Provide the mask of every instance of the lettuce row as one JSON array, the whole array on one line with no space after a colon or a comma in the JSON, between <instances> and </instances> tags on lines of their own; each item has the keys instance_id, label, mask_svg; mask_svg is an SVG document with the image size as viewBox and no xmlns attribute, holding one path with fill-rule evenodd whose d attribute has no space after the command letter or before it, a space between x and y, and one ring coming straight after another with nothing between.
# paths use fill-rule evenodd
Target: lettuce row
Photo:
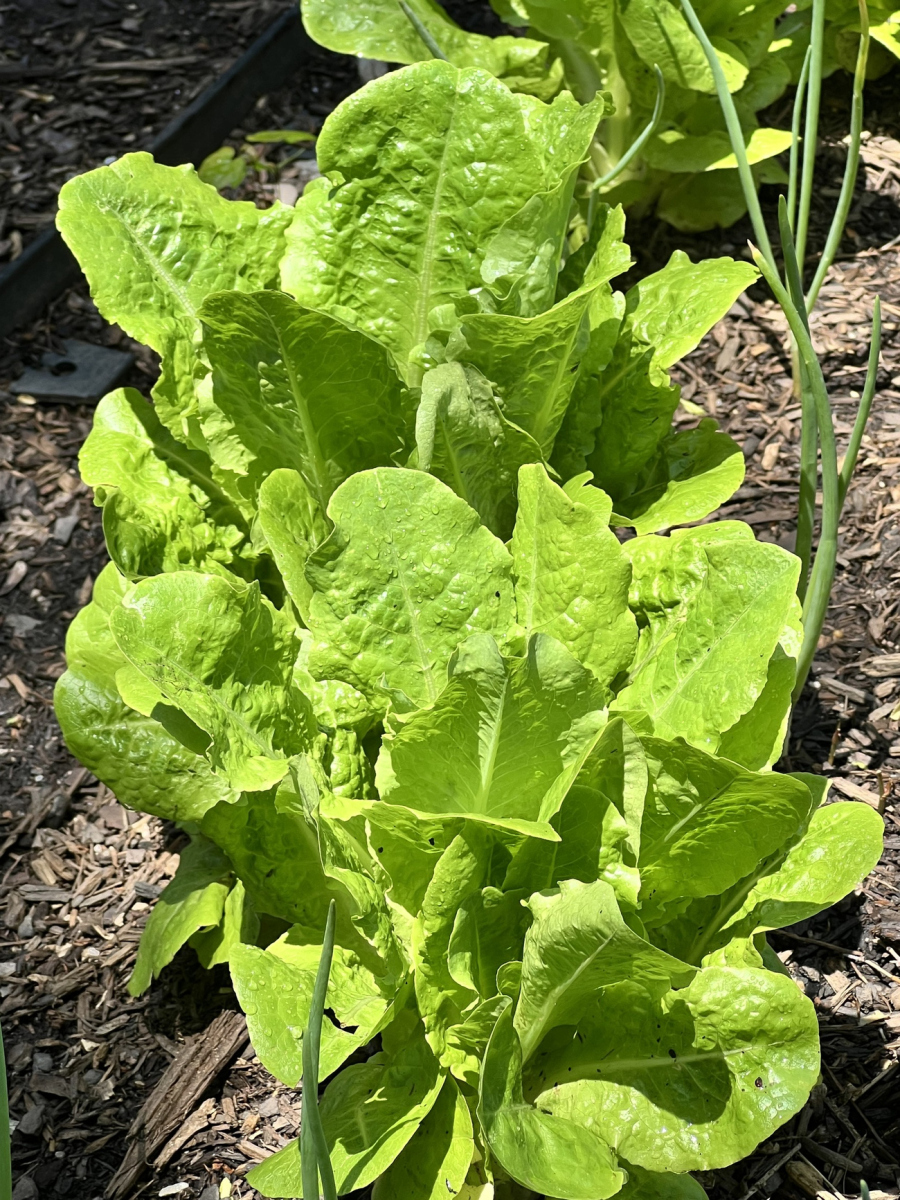
<instances>
[{"instance_id":1,"label":"lettuce row","mask_svg":"<svg viewBox=\"0 0 900 1200\"><path fill-rule=\"evenodd\" d=\"M398 72L363 90L329 117L319 148L327 178L289 211L226 202L192 176L136 154L65 185L59 221L106 315L159 350L164 366L152 407L128 390L102 400L81 458L84 477L95 488L112 560L70 630L56 708L70 748L129 806L181 822L193 840L149 920L130 987L140 993L187 941L205 966L227 962L259 1057L279 1080L296 1087L327 911L336 903L336 939L321 1046L322 1118L340 1194L373 1184L375 1197L483 1196L514 1185L556 1198L702 1197L688 1172L736 1161L802 1106L819 1070L815 1014L766 946L763 932L814 914L848 892L879 857L881 819L864 805L823 803L821 780L772 773L785 733L798 644L797 559L736 521L672 528L705 517L741 483L742 456L709 422L684 435L667 432L678 394L666 375L753 278L752 269L725 259L694 266L681 256L622 296L609 283L628 266L621 211L605 208L582 246L569 235L572 187L600 111L512 92L483 71L433 61ZM266 1196L301 1194L300 1145L293 1143L254 1169L252 1183Z\"/></svg>"}]
</instances>

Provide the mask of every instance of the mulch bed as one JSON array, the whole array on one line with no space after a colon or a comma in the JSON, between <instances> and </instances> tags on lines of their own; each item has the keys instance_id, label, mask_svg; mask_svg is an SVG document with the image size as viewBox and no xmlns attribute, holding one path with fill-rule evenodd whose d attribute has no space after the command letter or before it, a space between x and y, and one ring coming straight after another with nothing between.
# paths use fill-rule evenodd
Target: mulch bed
<instances>
[{"instance_id":1,"label":"mulch bed","mask_svg":"<svg viewBox=\"0 0 900 1200\"><path fill-rule=\"evenodd\" d=\"M52 713L52 686L62 669L64 632L105 561L98 513L77 477L76 454L90 426L90 409L19 403L5 390L23 368L66 336L131 350L138 358L127 382L146 392L157 374L153 355L101 320L82 286L58 299L41 319L0 344L0 994L0 1014L9 1056L17 1199L151 1195L251 1197L243 1177L251 1166L297 1133L299 1097L270 1078L252 1054L225 970L201 971L191 950L182 952L145 997L133 1000L125 989L148 908L175 870L180 833L156 819L127 812L66 753ZM824 352L841 440L848 435L862 382L873 296L882 296L886 333L879 394L843 520L840 564L830 615L809 686L795 716L786 766L830 775L837 795L882 809L887 827L885 858L860 889L825 915L771 935L773 945L821 1014L823 1078L805 1109L746 1162L701 1178L714 1200L858 1194L861 1174L878 1197L900 1190L900 731L888 714L900 700L900 402L900 195L900 71L870 87L865 166L842 255L822 295L813 330ZM29 69L54 66L53 77L0 81L2 133L19 108L12 161L22 185L10 203L23 244L33 229L19 214L51 212L60 180L156 133L180 102L205 85L283 5L181 1L138 8L101 0L110 28L92 0L34 0L25 12L3 5L5 52ZM686 401L715 416L744 448L748 479L721 515L749 521L762 539L792 544L800 412L792 399L782 319L760 286L753 288L676 372ZM265 127L317 128L326 111L358 84L355 62L322 54L306 77L260 103L231 140ZM640 255L634 278L657 268L679 245L694 256L741 251L748 228L688 238L650 221L629 223L629 239ZM841 168L847 89L836 79L830 83L812 250L820 243ZM181 74L155 74L149 91L89 70L88 58L135 58L148 49L159 57L201 56ZM300 158L280 170L278 149L241 191L263 205L301 189L313 164ZM78 153L59 161L41 129L79 137ZM115 114L114 124L77 109L103 100ZM34 15L41 16L44 46L27 31ZM78 116L68 127L53 108L65 105Z\"/></svg>"}]
</instances>

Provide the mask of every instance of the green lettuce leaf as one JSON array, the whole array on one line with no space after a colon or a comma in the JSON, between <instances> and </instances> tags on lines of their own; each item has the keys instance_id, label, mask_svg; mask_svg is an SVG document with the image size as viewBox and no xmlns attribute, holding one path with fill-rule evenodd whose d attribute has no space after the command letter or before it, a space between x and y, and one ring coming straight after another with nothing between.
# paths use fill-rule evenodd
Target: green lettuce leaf
<instances>
[{"instance_id":1,"label":"green lettuce leaf","mask_svg":"<svg viewBox=\"0 0 900 1200\"><path fill-rule=\"evenodd\" d=\"M422 394L416 421L416 465L439 478L475 509L484 525L500 538L508 538L515 520L516 507L515 490L518 471L522 464L542 461L541 449L531 436L508 420L501 411L486 379L477 371L454 362L443 364L427 372L423 379Z\"/></svg>"},{"instance_id":2,"label":"green lettuce leaf","mask_svg":"<svg viewBox=\"0 0 900 1200\"><path fill-rule=\"evenodd\" d=\"M410 708L433 702L444 688L448 660L460 641L481 630L503 638L514 621L509 555L501 543L480 524L474 511L439 480L418 470L376 469L355 475L335 492L328 509L335 531L309 558L306 575L314 591L310 604L309 625L315 639L310 658L310 670L321 678L343 678L371 697L387 688L408 698Z\"/></svg>"},{"instance_id":3,"label":"green lettuce leaf","mask_svg":"<svg viewBox=\"0 0 900 1200\"><path fill-rule=\"evenodd\" d=\"M265 950L244 944L236 949L230 959L231 978L247 1021L252 1044L267 1070L289 1087L296 1088L302 1075L302 1040L308 1021L321 945L315 945L315 936L297 926ZM319 1080L327 1078L359 1047L366 1044L390 1017L390 995L383 992L378 980L353 952L335 945L325 1006L339 1024L323 1020Z\"/></svg>"},{"instance_id":4,"label":"green lettuce leaf","mask_svg":"<svg viewBox=\"0 0 900 1200\"><path fill-rule=\"evenodd\" d=\"M639 622L640 642L628 685L615 699L618 709L641 709L651 717L656 734L668 739L679 737L698 747L715 751L721 734L752 708L766 684L769 663L793 607L800 560L779 547L756 541L749 527L737 522L721 522L700 528L675 531L667 538L650 535L624 543L634 569L631 604Z\"/></svg>"},{"instance_id":5,"label":"green lettuce leaf","mask_svg":"<svg viewBox=\"0 0 900 1200\"><path fill-rule=\"evenodd\" d=\"M338 53L408 64L430 59L433 55L401 8L390 0L308 0L303 9L304 26L315 41ZM506 35L489 37L464 31L432 0L412 0L410 7L451 63L459 67L478 67L501 79L510 76L510 85L520 77L537 82L546 71L548 47L543 42Z\"/></svg>"},{"instance_id":6,"label":"green lettuce leaf","mask_svg":"<svg viewBox=\"0 0 900 1200\"><path fill-rule=\"evenodd\" d=\"M94 489L95 501L103 507L104 533L109 554L122 573L131 579L177 570L230 571L244 578L253 578L253 558L249 529L241 513L217 483L207 454L177 442L160 422L153 407L134 389L118 389L103 398L95 411L92 430L79 453L79 466L83 480Z\"/></svg>"},{"instance_id":7,"label":"green lettuce leaf","mask_svg":"<svg viewBox=\"0 0 900 1200\"><path fill-rule=\"evenodd\" d=\"M521 990L514 1021L526 1063L547 1033L558 1026L576 1023L584 1005L601 989L628 979L638 978L649 991L660 996L672 986L685 984L693 977L694 969L650 944L625 923L612 888L602 880L587 884L572 880L562 882L553 893L535 893L527 903L534 919L525 937Z\"/></svg>"},{"instance_id":8,"label":"green lettuce leaf","mask_svg":"<svg viewBox=\"0 0 900 1200\"><path fill-rule=\"evenodd\" d=\"M199 930L217 926L222 917L225 904L233 879L232 865L218 847L202 836L195 836L182 852L175 876L162 892L154 906L141 937L136 963L128 983L128 990L132 996L139 996L172 960L177 952Z\"/></svg>"},{"instance_id":9,"label":"green lettuce leaf","mask_svg":"<svg viewBox=\"0 0 900 1200\"><path fill-rule=\"evenodd\" d=\"M628 496L636 484L637 474L652 460L667 431L678 400L678 391L670 386L667 369L697 346L705 333L727 312L736 298L758 277L753 266L724 257L693 264L684 252L675 251L665 268L643 279L626 294L626 312L610 363L577 397L577 409L568 416L570 427L563 442L570 447L564 462L556 463L567 477L587 467L594 472L596 483L610 494L616 503ZM573 455L579 445L584 457L580 464Z\"/></svg>"},{"instance_id":10,"label":"green lettuce leaf","mask_svg":"<svg viewBox=\"0 0 900 1200\"><path fill-rule=\"evenodd\" d=\"M255 945L260 935L261 925L259 917L248 898L242 882L237 878L226 898L221 920L214 928L197 931L189 940L204 968L209 969L213 966L228 962L239 946L246 944Z\"/></svg>"},{"instance_id":11,"label":"green lettuce leaf","mask_svg":"<svg viewBox=\"0 0 900 1200\"><path fill-rule=\"evenodd\" d=\"M631 574L628 559L606 521L580 501L584 488L571 497L550 480L541 466L524 466L519 474L519 508L511 545L518 619L527 636L540 631L560 640L606 687L631 664L637 644L637 628L627 600Z\"/></svg>"},{"instance_id":12,"label":"green lettuce leaf","mask_svg":"<svg viewBox=\"0 0 900 1200\"><path fill-rule=\"evenodd\" d=\"M318 163L326 179L304 193L295 210L282 269L282 286L307 307L328 312L372 335L394 353L402 374L409 374L410 355L419 353L434 326L433 310L455 302L483 284L480 272L489 237L539 191L555 188L584 158L605 101L581 108L566 94L549 106L513 94L481 70L459 69L435 59L383 77L346 100L326 121L317 141Z\"/></svg>"},{"instance_id":13,"label":"green lettuce leaf","mask_svg":"<svg viewBox=\"0 0 900 1200\"><path fill-rule=\"evenodd\" d=\"M680 743L643 738L649 771L649 784L643 810L640 858L642 916L644 920L692 897L718 895L752 872L761 861L800 833L814 804L809 789L798 779L770 772L758 774Z\"/></svg>"},{"instance_id":14,"label":"green lettuce leaf","mask_svg":"<svg viewBox=\"0 0 900 1200\"><path fill-rule=\"evenodd\" d=\"M159 688L163 695L210 736L209 757L214 770L238 790L264 790L281 780L288 771L290 758L309 747L313 732L311 703L292 683L292 668L297 649L292 629L286 619L262 596L257 585L237 585L215 576L181 572L148 579L134 587L111 617L111 628L124 655Z\"/></svg>"},{"instance_id":15,"label":"green lettuce leaf","mask_svg":"<svg viewBox=\"0 0 900 1200\"><path fill-rule=\"evenodd\" d=\"M535 1062L526 1092L540 1109L582 1125L609 1142L628 1161L649 1170L678 1172L726 1166L745 1156L803 1106L819 1073L818 1027L813 1006L790 979L761 970L710 968L700 971L689 986L655 1001L638 982L608 989L578 1027L578 1036L563 1050L552 1050Z\"/></svg>"},{"instance_id":16,"label":"green lettuce leaf","mask_svg":"<svg viewBox=\"0 0 900 1200\"><path fill-rule=\"evenodd\" d=\"M261 483L276 469L289 468L299 471L323 513L335 487L356 471L391 463L404 444L405 394L387 352L372 339L323 314L307 311L281 292L260 292L250 295L230 291L208 297L200 310L204 346L212 371L211 396L201 398L201 424L213 461L229 481L235 496L254 509Z\"/></svg>"},{"instance_id":17,"label":"green lettuce leaf","mask_svg":"<svg viewBox=\"0 0 900 1200\"><path fill-rule=\"evenodd\" d=\"M462 1188L475 1150L472 1122L467 1103L453 1080L446 1078L436 1101L401 1153L373 1185L372 1200L445 1200L458 1194Z\"/></svg>"},{"instance_id":18,"label":"green lettuce leaf","mask_svg":"<svg viewBox=\"0 0 900 1200\"><path fill-rule=\"evenodd\" d=\"M330 1083L318 1105L339 1194L366 1187L394 1162L434 1106L445 1082L423 1037L420 1026L409 1031L403 1044L371 1057L366 1063L349 1066ZM266 1197L296 1197L302 1193L301 1165L299 1140L295 1140L250 1171L248 1182Z\"/></svg>"},{"instance_id":19,"label":"green lettuce leaf","mask_svg":"<svg viewBox=\"0 0 900 1200\"><path fill-rule=\"evenodd\" d=\"M464 642L450 661L448 686L432 707L409 716L384 737L375 777L383 803L402 805L422 814L464 818L555 840L555 835L546 823L562 799L551 786L572 765L605 722L606 693L561 644L544 634L531 637L524 659L504 660L493 638L481 634Z\"/></svg>"},{"instance_id":20,"label":"green lettuce leaf","mask_svg":"<svg viewBox=\"0 0 900 1200\"><path fill-rule=\"evenodd\" d=\"M733 495L744 481L745 461L740 447L727 435L718 431L715 420L703 419L695 429L668 435L661 444L656 459L647 466L632 493L618 504L613 523L633 526L638 534L652 533L673 526L702 520Z\"/></svg>"},{"instance_id":21,"label":"green lettuce leaf","mask_svg":"<svg viewBox=\"0 0 900 1200\"><path fill-rule=\"evenodd\" d=\"M189 749L174 731L183 733L184 715L164 703L153 709L159 719L135 710L124 701L117 685L118 673L130 665L114 639L109 623L110 614L118 608L129 586L113 564L107 564L95 582L92 602L82 609L69 627L66 640L67 669L56 684L53 703L67 745L73 754L127 806L172 821L199 820L212 806L237 801L237 796L224 779L214 774L202 753L203 747Z\"/></svg>"},{"instance_id":22,"label":"green lettuce leaf","mask_svg":"<svg viewBox=\"0 0 900 1200\"><path fill-rule=\"evenodd\" d=\"M641 882L637 869L643 811L648 780L647 762L640 739L620 716L610 721L588 755L551 823L560 840L554 843L528 839L515 851L504 881L504 889L524 888L531 892L552 888L564 880L578 880L589 884L601 878L612 887L620 904L636 910Z\"/></svg>"},{"instance_id":23,"label":"green lettuce leaf","mask_svg":"<svg viewBox=\"0 0 900 1200\"><path fill-rule=\"evenodd\" d=\"M69 180L60 191L57 225L88 279L96 305L109 323L117 323L131 336L152 347L163 359L163 377L154 390L158 417L177 439L204 448L197 418L196 390L207 370L197 352L200 331L199 308L207 294L225 290L251 291L278 286L278 265L285 251L284 233L293 212L279 203L264 211L251 202L226 201L189 166L169 167L155 163L149 154L140 151Z\"/></svg>"},{"instance_id":24,"label":"green lettuce leaf","mask_svg":"<svg viewBox=\"0 0 900 1200\"><path fill-rule=\"evenodd\" d=\"M525 1101L522 1090L522 1051L511 1017L511 1010L507 1009L497 1022L486 1053L480 1082L478 1115L489 1147L505 1170L519 1183L537 1193L556 1196L562 1200L604 1200L619 1191L625 1178L624 1173L616 1169L616 1158L609 1145L593 1132L571 1121L548 1115Z\"/></svg>"}]
</instances>

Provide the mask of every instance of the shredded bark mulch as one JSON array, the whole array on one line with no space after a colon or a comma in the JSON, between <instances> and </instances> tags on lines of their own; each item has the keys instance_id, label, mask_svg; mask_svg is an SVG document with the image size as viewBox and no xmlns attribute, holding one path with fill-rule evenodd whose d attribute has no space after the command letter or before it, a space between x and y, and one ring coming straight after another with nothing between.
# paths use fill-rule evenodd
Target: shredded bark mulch
<instances>
[{"instance_id":1,"label":"shredded bark mulch","mask_svg":"<svg viewBox=\"0 0 900 1200\"><path fill-rule=\"evenodd\" d=\"M252 1197L244 1174L298 1132L299 1096L270 1078L253 1055L225 969L203 972L190 949L182 952L145 997L131 999L125 986L150 905L174 873L182 834L154 818L127 811L64 750L52 710L52 685L62 670L64 631L105 561L99 515L77 475L76 454L90 426L90 409L17 402L6 389L23 368L68 337L133 351L137 360L126 382L147 392L157 374L154 356L100 319L83 286L70 289L37 321L0 344L0 1013L9 1058L16 1200L63 1196L86 1200L109 1196ZM864 167L842 253L824 289L813 325L834 400L839 442L848 436L863 380L873 297L881 295L886 327L879 393L843 519L840 561L833 601L811 680L795 717L785 766L831 776L835 794L881 810L887 825L885 856L870 878L834 910L771 936L773 947L819 1010L824 1074L807 1107L746 1162L701 1177L713 1200L857 1196L864 1177L875 1200L898 1196L900 1177L900 730L889 714L900 701L900 337L900 71L870 87ZM52 213L56 188L64 177L149 138L170 117L176 88L186 103L283 5L247 3L148 5L145 10L101 0L109 29L91 0L35 0L26 10L2 6L19 46L4 32L7 61L54 74L1 80L0 127L19 149L0 151L0 171L24 166L9 208L24 243L32 228L20 213ZM780 313L757 285L676 371L684 400L713 416L744 447L746 483L719 515L750 521L760 538L792 545L799 427ZM230 141L237 147L253 128L316 128L327 111L359 83L355 61L324 55L302 79L259 103ZM629 223L629 239L638 256L633 278L657 269L678 246L693 255L741 253L749 227L688 238L650 221ZM829 81L812 244L813 257L821 244L842 167L847 110L845 82ZM298 194L315 168L309 155L285 163L291 150L269 149L240 191L263 205ZM119 109L132 67L114 84L87 59L135 58L149 49L160 58L198 53L203 61L157 75ZM105 103L117 121L82 113L67 127L52 108ZM58 162L41 129L79 138L77 154ZM698 413L681 409L677 421L690 426Z\"/></svg>"}]
</instances>

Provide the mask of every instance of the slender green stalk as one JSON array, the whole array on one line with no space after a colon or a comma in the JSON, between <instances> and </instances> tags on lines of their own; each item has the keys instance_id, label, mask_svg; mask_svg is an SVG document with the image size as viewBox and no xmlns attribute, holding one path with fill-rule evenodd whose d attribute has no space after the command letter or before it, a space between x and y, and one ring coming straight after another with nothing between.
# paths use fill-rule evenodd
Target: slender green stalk
<instances>
[{"instance_id":1,"label":"slender green stalk","mask_svg":"<svg viewBox=\"0 0 900 1200\"><path fill-rule=\"evenodd\" d=\"M874 398L877 381L877 373L881 349L882 333L881 310L880 300L877 296L874 302L873 323L866 379L855 421L840 473L839 488L840 507L842 509L857 460L861 443Z\"/></svg>"},{"instance_id":2,"label":"slender green stalk","mask_svg":"<svg viewBox=\"0 0 900 1200\"><path fill-rule=\"evenodd\" d=\"M751 169L747 157L743 129L718 56L694 10L690 0L681 0L686 17L705 52L710 66L729 135L749 213L759 247L766 260L771 272L777 276L777 269Z\"/></svg>"},{"instance_id":3,"label":"slender green stalk","mask_svg":"<svg viewBox=\"0 0 900 1200\"><path fill-rule=\"evenodd\" d=\"M11 1200L12 1191L11 1168L11 1147L6 1066L2 1034L0 1029L0 1200Z\"/></svg>"},{"instance_id":4,"label":"slender green stalk","mask_svg":"<svg viewBox=\"0 0 900 1200\"><path fill-rule=\"evenodd\" d=\"M603 176L592 182L591 187L592 191L596 191L603 187L608 186L616 177L624 171L633 160L642 150L651 137L655 134L661 119L665 101L666 89L665 80L659 65L653 64L657 82L657 96L653 114L650 121L613 168Z\"/></svg>"},{"instance_id":5,"label":"slender green stalk","mask_svg":"<svg viewBox=\"0 0 900 1200\"><path fill-rule=\"evenodd\" d=\"M866 0L858 0L860 13L861 33L854 78L850 133L847 158L840 194L822 256L806 299L807 311L811 311L815 304L822 284L840 246L853 198L859 167L864 104L863 95L870 40L868 13Z\"/></svg>"},{"instance_id":6,"label":"slender green stalk","mask_svg":"<svg viewBox=\"0 0 900 1200\"><path fill-rule=\"evenodd\" d=\"M808 48L805 57L795 96L792 119L792 139L790 155L788 201L788 211L791 229L796 229L798 171L799 163L799 150L801 142L801 124L803 100L809 76L811 53L811 48Z\"/></svg>"},{"instance_id":7,"label":"slender green stalk","mask_svg":"<svg viewBox=\"0 0 900 1200\"><path fill-rule=\"evenodd\" d=\"M441 49L431 33L405 0L398 0L399 6L415 30L434 58L448 61L446 56Z\"/></svg>"},{"instance_id":8,"label":"slender green stalk","mask_svg":"<svg viewBox=\"0 0 900 1200\"><path fill-rule=\"evenodd\" d=\"M836 446L831 408L823 375L808 332L805 312L801 314L779 278L756 248L750 247L753 258L785 313L808 377L810 388L815 404L821 450L822 489L823 497L821 532L803 609L804 636L797 665L794 700L799 696L811 666L825 617L835 570L837 553L837 536L840 508Z\"/></svg>"},{"instance_id":9,"label":"slender green stalk","mask_svg":"<svg viewBox=\"0 0 900 1200\"><path fill-rule=\"evenodd\" d=\"M335 937L335 903L332 899L329 908L322 950L313 993L308 1024L303 1037L302 1054L303 1065L301 1126L300 1137L303 1200L319 1200L321 1183L323 1200L337 1200L336 1186L330 1157L318 1107L318 1086L321 1032Z\"/></svg>"},{"instance_id":10,"label":"slender green stalk","mask_svg":"<svg viewBox=\"0 0 900 1200\"><path fill-rule=\"evenodd\" d=\"M795 552L802 562L797 592L802 603L807 593L811 561L818 473L818 427L815 404L805 366L793 343L792 347L795 375L799 383L802 413L800 457L800 477ZM789 207L783 195L779 199L779 227L787 281L792 301L808 331L809 325L803 292L799 266L796 256L789 218Z\"/></svg>"},{"instance_id":11,"label":"slender green stalk","mask_svg":"<svg viewBox=\"0 0 900 1200\"><path fill-rule=\"evenodd\" d=\"M810 60L804 140L801 186L796 226L796 251L802 278L807 243L816 153L823 69L824 29L826 0L813 0L811 27Z\"/></svg>"}]
</instances>

